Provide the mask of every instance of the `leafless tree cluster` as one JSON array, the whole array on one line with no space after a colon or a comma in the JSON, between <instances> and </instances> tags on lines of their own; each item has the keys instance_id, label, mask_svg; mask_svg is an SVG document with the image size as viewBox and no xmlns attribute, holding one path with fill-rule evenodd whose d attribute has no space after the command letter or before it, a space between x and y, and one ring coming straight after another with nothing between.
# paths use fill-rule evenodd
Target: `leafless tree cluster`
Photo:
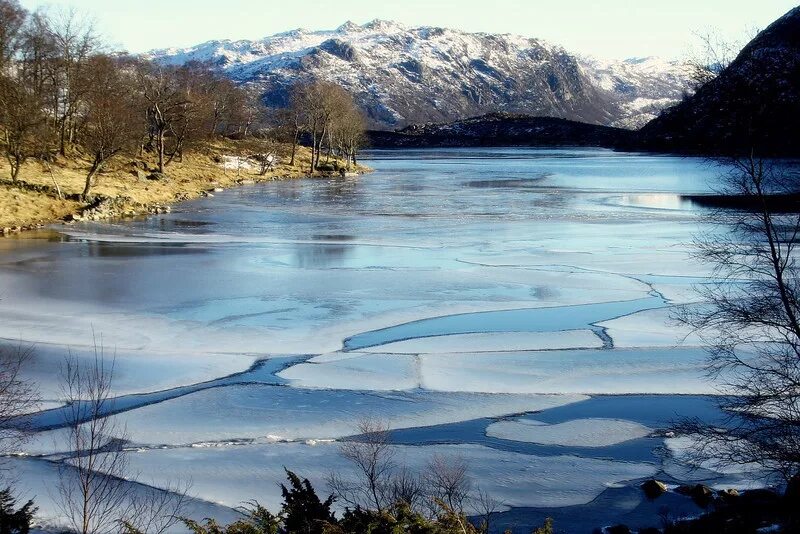
<instances>
[{"instance_id":1,"label":"leafless tree cluster","mask_svg":"<svg viewBox=\"0 0 800 534\"><path fill-rule=\"evenodd\" d=\"M722 392L721 407L728 416L723 426L708 426L699 421L686 421L678 430L697 438L696 459L725 464L754 464L789 479L800 474L800 306L800 272L797 255L800 221L794 192L782 167L750 158L737 161L726 192L738 201L736 209L726 208L715 210L709 218L716 230L698 240L698 257L714 266L715 283L700 288L704 304L683 307L678 318L695 329L709 348L709 371Z\"/></svg>"},{"instance_id":2,"label":"leafless tree cluster","mask_svg":"<svg viewBox=\"0 0 800 534\"><path fill-rule=\"evenodd\" d=\"M696 89L717 77L726 67L732 63L744 46L748 42L757 35L758 29L749 29L741 39L733 40L726 38L716 29L709 29L704 31L695 33L698 45L692 49L688 55L686 63L690 70L690 77Z\"/></svg>"},{"instance_id":3,"label":"leafless tree cluster","mask_svg":"<svg viewBox=\"0 0 800 534\"><path fill-rule=\"evenodd\" d=\"M39 10L30 14L15 0L0 0L0 148L10 165L12 181L17 181L21 167L30 158L50 159L56 155L85 154L89 160L84 197L89 194L94 180L110 159L125 151L148 150L157 157L157 170L161 172L193 142L217 135L244 137L251 133L264 114L258 95L224 78L205 65L166 66L107 52L90 19L75 12Z\"/></svg>"},{"instance_id":4,"label":"leafless tree cluster","mask_svg":"<svg viewBox=\"0 0 800 534\"><path fill-rule=\"evenodd\" d=\"M350 506L382 513L399 503L409 506L413 510L428 517L436 517L446 512L457 519L466 513L480 517L483 523L481 531L488 531L490 519L503 505L481 489L474 487L468 472L468 464L463 458L455 456L434 455L420 474L416 474L407 467L397 463L395 449L392 444L388 425L380 420L368 417L361 420L358 425L359 434L357 438L341 442L339 453L355 467L356 477L352 478L338 473L330 473L327 481L330 491L339 499Z\"/></svg>"},{"instance_id":5,"label":"leafless tree cluster","mask_svg":"<svg viewBox=\"0 0 800 534\"><path fill-rule=\"evenodd\" d=\"M290 108L281 115L283 128L288 134L293 145L292 160L293 165L297 144L302 133L306 133L310 138L312 150L311 172L318 170L323 153L325 154L325 163L330 163L332 157L337 156L343 160L347 168L356 163L359 149L363 146L365 137L365 119L349 93L338 85L326 82L299 83L292 88Z\"/></svg>"},{"instance_id":6,"label":"leafless tree cluster","mask_svg":"<svg viewBox=\"0 0 800 534\"><path fill-rule=\"evenodd\" d=\"M178 484L162 490L136 483L127 461L125 428L110 413L114 413L112 384L115 360L106 358L102 346L96 348L94 360L86 363L72 356L66 358L62 373L62 396L67 405L65 424L68 431L67 458L60 464L57 503L73 531L82 534L99 534L115 531L159 534L166 532L178 522L188 501L188 485Z\"/></svg>"}]
</instances>

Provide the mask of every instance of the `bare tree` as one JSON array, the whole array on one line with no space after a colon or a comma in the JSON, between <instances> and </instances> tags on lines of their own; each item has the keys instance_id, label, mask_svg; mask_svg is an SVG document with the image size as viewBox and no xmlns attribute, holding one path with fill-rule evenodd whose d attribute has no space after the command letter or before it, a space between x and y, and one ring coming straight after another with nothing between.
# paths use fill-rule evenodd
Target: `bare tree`
<instances>
[{"instance_id":1,"label":"bare tree","mask_svg":"<svg viewBox=\"0 0 800 534\"><path fill-rule=\"evenodd\" d=\"M60 465L57 489L59 497L58 505L74 531L83 534L98 534L111 531L120 520L130 516L131 485L124 479L128 471L127 455L124 449L125 429L119 425L113 417L105 417L113 409L112 384L114 360L106 360L102 346L96 346L94 360L87 365L71 355L66 359L62 371L62 392L68 408L65 412L65 422L68 433L69 458Z\"/></svg>"},{"instance_id":2,"label":"bare tree","mask_svg":"<svg viewBox=\"0 0 800 534\"><path fill-rule=\"evenodd\" d=\"M796 249L800 235L800 218L795 205L787 207L793 192L782 169L752 157L736 162L726 193L735 195L739 209L716 209L708 219L717 230L697 240L698 258L713 265L716 282L702 287L703 305L684 306L678 315L680 321L693 327L707 345L709 352L709 372L720 390L720 407L728 416L720 429L695 420L684 422L677 430L693 436L698 442L692 453L696 461L711 460L721 464L754 464L789 479L800 473L800 310L797 299L800 283Z\"/></svg>"},{"instance_id":3,"label":"bare tree","mask_svg":"<svg viewBox=\"0 0 800 534\"><path fill-rule=\"evenodd\" d=\"M291 167L295 165L296 155L300 134L306 123L306 86L302 84L297 84L291 88L290 97L290 104L288 109L282 110L278 117L279 125L279 129L286 139L292 146L290 162Z\"/></svg>"},{"instance_id":4,"label":"bare tree","mask_svg":"<svg viewBox=\"0 0 800 534\"><path fill-rule=\"evenodd\" d=\"M55 11L42 17L55 53L52 72L53 109L59 135L59 152L66 156L67 146L73 142L78 125L76 119L83 101L92 84L92 80L87 71L87 64L90 57L99 50L100 42L92 19L73 9Z\"/></svg>"},{"instance_id":5,"label":"bare tree","mask_svg":"<svg viewBox=\"0 0 800 534\"><path fill-rule=\"evenodd\" d=\"M0 0L0 75L6 74L20 47L22 40L23 30L28 14L26 10L22 8L17 0Z\"/></svg>"},{"instance_id":6,"label":"bare tree","mask_svg":"<svg viewBox=\"0 0 800 534\"><path fill-rule=\"evenodd\" d=\"M0 142L4 155L10 166L10 176L12 181L17 182L22 165L30 158L40 154L42 150L42 145L47 136L44 132L46 120L42 110L42 104L36 95L17 79L9 77L0 76Z\"/></svg>"},{"instance_id":7,"label":"bare tree","mask_svg":"<svg viewBox=\"0 0 800 534\"><path fill-rule=\"evenodd\" d=\"M478 487L470 501L470 507L472 514L480 518L479 528L481 532L490 532L491 526L491 522L494 516L500 512L504 506L504 503L496 499L492 495Z\"/></svg>"},{"instance_id":8,"label":"bare tree","mask_svg":"<svg viewBox=\"0 0 800 534\"><path fill-rule=\"evenodd\" d=\"M89 194L96 176L110 160L127 148L133 148L140 139L145 124L138 112L138 94L135 90L134 81L129 69L119 61L107 56L98 55L90 59L87 69L92 79L91 89L87 91L84 104L85 112L80 133L81 144L92 157L92 165L87 175L82 195L85 199Z\"/></svg>"},{"instance_id":9,"label":"bare tree","mask_svg":"<svg viewBox=\"0 0 800 534\"><path fill-rule=\"evenodd\" d=\"M14 346L3 343L0 347L0 454L4 454L14 450L25 437L25 428L21 428L14 422L17 417L34 409L38 402L37 392L33 384L22 378L21 373L25 365L33 355L33 349L20 345Z\"/></svg>"},{"instance_id":10,"label":"bare tree","mask_svg":"<svg viewBox=\"0 0 800 534\"><path fill-rule=\"evenodd\" d=\"M397 470L391 478L390 487L390 500L392 504L405 503L413 510L417 510L425 497L425 493L424 480L406 467L402 467Z\"/></svg>"},{"instance_id":11,"label":"bare tree","mask_svg":"<svg viewBox=\"0 0 800 534\"><path fill-rule=\"evenodd\" d=\"M141 488L130 496L130 504L126 509L127 515L118 520L123 534L163 534L171 531L182 519L190 502L188 494L191 484L187 483L169 484L166 488L158 488L150 486Z\"/></svg>"},{"instance_id":12,"label":"bare tree","mask_svg":"<svg viewBox=\"0 0 800 534\"><path fill-rule=\"evenodd\" d=\"M335 150L339 150L341 156L347 160L349 166L350 161L355 159L356 154L363 141L364 119L354 102L352 96L340 86L327 82L315 82L311 83L299 83L293 87L290 100L290 108L281 117L282 128L290 133L289 137L293 145L291 164L294 163L296 148L302 131L310 136L312 152L310 173L318 169L323 151L326 151L326 162L329 161Z\"/></svg>"},{"instance_id":13,"label":"bare tree","mask_svg":"<svg viewBox=\"0 0 800 534\"><path fill-rule=\"evenodd\" d=\"M359 435L355 438L343 441L340 446L340 454L356 466L357 480L348 480L332 473L328 478L328 486L334 494L348 504L381 511L390 505L391 481L395 468L394 451L390 441L389 427L386 423L370 417L361 420L358 424Z\"/></svg>"},{"instance_id":14,"label":"bare tree","mask_svg":"<svg viewBox=\"0 0 800 534\"><path fill-rule=\"evenodd\" d=\"M458 457L450 457L436 454L429 461L425 471L424 479L427 492L432 499L444 503L449 509L458 514L462 514L464 510L464 504L470 492L472 484L468 474L468 465L464 458Z\"/></svg>"},{"instance_id":15,"label":"bare tree","mask_svg":"<svg viewBox=\"0 0 800 534\"><path fill-rule=\"evenodd\" d=\"M181 149L183 140L181 133L186 132L186 127L188 123L186 112L190 105L189 97L180 85L174 68L163 67L142 61L137 67L138 84L147 103L146 115L149 131L149 146L156 151L158 171L163 173L166 166ZM168 143L169 136L174 140L173 147L170 154Z\"/></svg>"},{"instance_id":16,"label":"bare tree","mask_svg":"<svg viewBox=\"0 0 800 534\"><path fill-rule=\"evenodd\" d=\"M736 57L745 45L758 34L758 30L749 29L741 39L733 39L725 38L719 30L713 28L700 32L694 32L699 44L689 53L686 63L690 69L690 78L693 82L696 89L717 77Z\"/></svg>"},{"instance_id":17,"label":"bare tree","mask_svg":"<svg viewBox=\"0 0 800 534\"><path fill-rule=\"evenodd\" d=\"M341 156L345 161L348 169L353 165L357 165L357 157L360 150L365 143L366 121L362 113L356 106L351 97L348 96L337 122L333 127L333 133L334 142Z\"/></svg>"}]
</instances>

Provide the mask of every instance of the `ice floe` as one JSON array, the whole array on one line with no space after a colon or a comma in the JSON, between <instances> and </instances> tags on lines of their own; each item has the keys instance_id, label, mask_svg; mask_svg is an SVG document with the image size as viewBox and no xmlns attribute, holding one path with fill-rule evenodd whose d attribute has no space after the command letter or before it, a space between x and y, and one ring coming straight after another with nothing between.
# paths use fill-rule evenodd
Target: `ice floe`
<instances>
[{"instance_id":1,"label":"ice floe","mask_svg":"<svg viewBox=\"0 0 800 534\"><path fill-rule=\"evenodd\" d=\"M463 354L453 355L420 355L420 373L423 388L438 391L462 391L508 393L553 393L618 394L641 393L704 394L714 392L713 386L704 378L705 353L697 348L665 349L626 349Z\"/></svg>"},{"instance_id":2,"label":"ice floe","mask_svg":"<svg viewBox=\"0 0 800 534\"><path fill-rule=\"evenodd\" d=\"M488 436L509 440L535 443L539 444L580 447L606 447L639 438L645 437L652 433L651 429L635 422L616 419L577 419L562 423L549 425L535 420L521 420L501 421L491 424L486 431Z\"/></svg>"}]
</instances>

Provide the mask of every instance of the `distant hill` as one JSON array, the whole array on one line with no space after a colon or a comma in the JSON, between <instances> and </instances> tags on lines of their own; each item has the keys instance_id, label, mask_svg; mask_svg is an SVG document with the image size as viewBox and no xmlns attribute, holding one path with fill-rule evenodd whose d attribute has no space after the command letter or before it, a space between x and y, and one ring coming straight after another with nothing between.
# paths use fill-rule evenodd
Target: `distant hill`
<instances>
[{"instance_id":1,"label":"distant hill","mask_svg":"<svg viewBox=\"0 0 800 534\"><path fill-rule=\"evenodd\" d=\"M483 116L444 124L413 125L397 132L377 131L369 132L370 145L374 148L426 147L509 146L591 146L611 148L631 142L631 136L635 134L629 130L598 125L594 125L558 118L494 113Z\"/></svg>"},{"instance_id":2,"label":"distant hill","mask_svg":"<svg viewBox=\"0 0 800 534\"><path fill-rule=\"evenodd\" d=\"M793 9L762 32L745 47L734 61L716 78L699 89L696 94L664 112L644 127L636 139L636 147L650 150L720 154L745 154L754 149L759 155L800 156L800 7Z\"/></svg>"},{"instance_id":3,"label":"distant hill","mask_svg":"<svg viewBox=\"0 0 800 534\"><path fill-rule=\"evenodd\" d=\"M351 92L366 113L373 129L394 129L417 123L449 122L492 112L504 112L557 117L604 125L637 128L680 99L690 86L690 70L682 63L651 58L606 61L571 53L559 46L538 39L511 35L472 33L437 27L410 28L394 22L378 20L362 25L347 23L332 31L293 30L254 41L212 41L192 47L152 51L148 56L166 64L184 64L191 61L209 62L236 82L259 88L268 106L286 106L290 86L296 81L324 80L334 82Z\"/></svg>"}]
</instances>

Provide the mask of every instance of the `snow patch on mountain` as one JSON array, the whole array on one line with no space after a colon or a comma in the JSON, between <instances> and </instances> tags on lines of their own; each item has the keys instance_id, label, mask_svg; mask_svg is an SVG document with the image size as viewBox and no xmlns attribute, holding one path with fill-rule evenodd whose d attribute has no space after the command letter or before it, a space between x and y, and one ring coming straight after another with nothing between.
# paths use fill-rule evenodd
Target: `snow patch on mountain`
<instances>
[{"instance_id":1,"label":"snow patch on mountain","mask_svg":"<svg viewBox=\"0 0 800 534\"><path fill-rule=\"evenodd\" d=\"M453 29L433 27L412 28L392 21L377 20L361 25L348 22L334 30L314 31L298 29L257 40L217 40L186 48L172 48L153 51L148 56L170 65L195 61L212 63L237 82L258 86L270 106L286 105L289 87L295 80L325 80L338 83L353 93L375 126L397 128L413 123L446 122L498 111L565 118L593 123L638 128L665 107L678 101L689 88L689 69L678 63L650 57L611 61L571 54L561 47L539 39L503 34L469 33Z\"/></svg>"}]
</instances>

